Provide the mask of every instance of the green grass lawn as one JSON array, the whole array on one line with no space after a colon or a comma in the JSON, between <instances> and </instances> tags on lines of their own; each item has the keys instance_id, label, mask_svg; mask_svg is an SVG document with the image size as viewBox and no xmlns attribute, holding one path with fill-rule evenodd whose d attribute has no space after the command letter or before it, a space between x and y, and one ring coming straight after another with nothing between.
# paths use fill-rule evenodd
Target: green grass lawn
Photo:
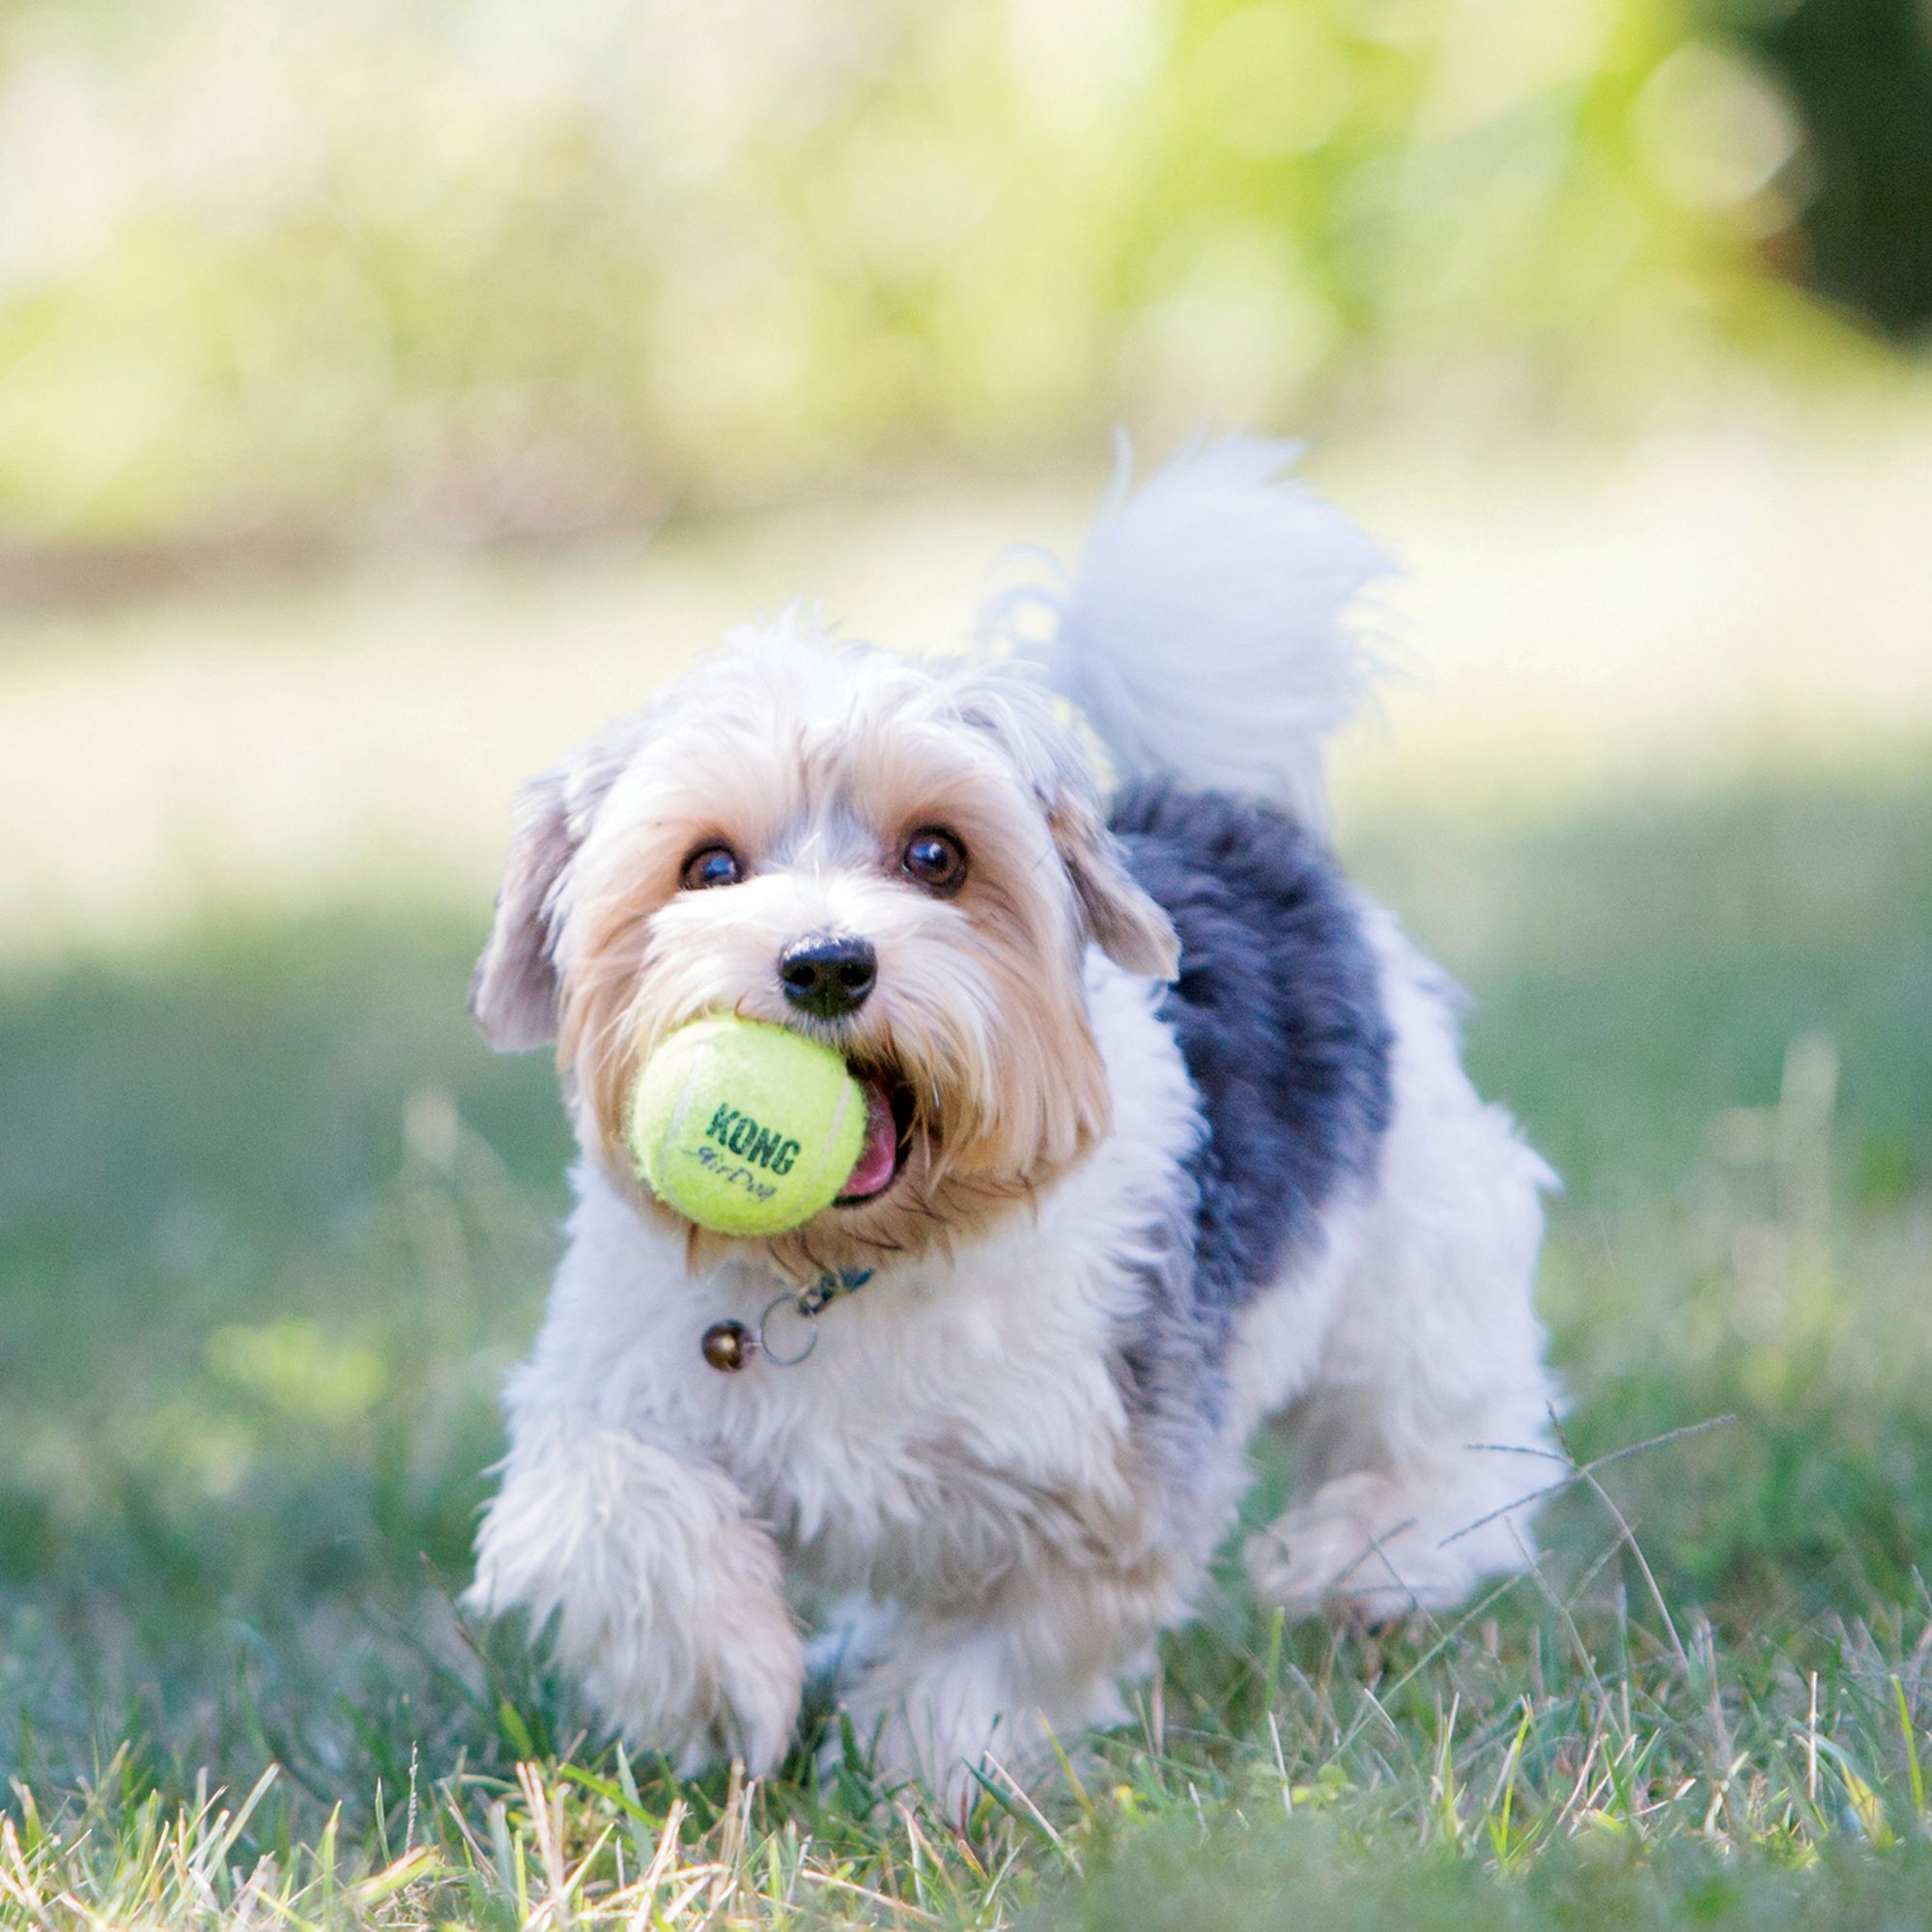
<instances>
[{"instance_id":1,"label":"green grass lawn","mask_svg":"<svg viewBox=\"0 0 1932 1932\"><path fill-rule=\"evenodd\" d=\"M1543 1283L1576 1457L1589 1461L1720 1416L1735 1419L1599 1465L1544 1517L1539 1571L1450 1621L1372 1636L1269 1623L1228 1576L1166 1652L1138 1724L1031 1793L990 1789L965 1827L854 1776L822 1790L803 1751L773 1784L678 1783L608 1748L513 1632L465 1632L450 1607L498 1435L494 1391L538 1319L567 1149L547 1066L490 1058L461 1009L482 920L374 911L199 932L139 961L14 969L0 982L0 1767L17 1781L0 1827L0 1925L558 1923L1182 1926L1932 1925L1932 768L1712 792L1521 831L1404 818L1356 830L1351 858L1473 991L1473 1065L1566 1175Z\"/></svg>"}]
</instances>

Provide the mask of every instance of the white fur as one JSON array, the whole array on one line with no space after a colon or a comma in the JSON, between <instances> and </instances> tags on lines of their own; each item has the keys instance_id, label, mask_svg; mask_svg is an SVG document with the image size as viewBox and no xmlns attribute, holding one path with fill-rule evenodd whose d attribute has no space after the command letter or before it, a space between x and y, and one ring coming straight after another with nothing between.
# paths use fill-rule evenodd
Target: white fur
<instances>
[{"instance_id":1,"label":"white fur","mask_svg":"<svg viewBox=\"0 0 1932 1932\"><path fill-rule=\"evenodd\" d=\"M1169 774L1197 788L1243 791L1281 805L1313 828L1326 824L1322 740L1356 711L1376 664L1356 633L1364 591L1393 571L1389 559L1353 523L1286 474L1301 452L1297 443L1233 437L1186 447L1128 495L1129 454L1122 442L1112 490L1068 583L1009 592L990 607L983 626L1041 659L1051 682L1077 703L1125 779ZM1035 604L1049 611L1053 625L1044 642L1032 641L1011 621Z\"/></svg>"},{"instance_id":2,"label":"white fur","mask_svg":"<svg viewBox=\"0 0 1932 1932\"><path fill-rule=\"evenodd\" d=\"M721 1377L699 1358L701 1331L725 1314L754 1320L781 1283L733 1267L694 1282L677 1240L646 1227L586 1165L567 1254L534 1357L511 1385L512 1452L480 1542L475 1605L559 1613L558 1649L618 1729L691 1765L724 1747L768 1770L781 1753L798 1707L802 1652L779 1590L781 1556L797 1579L879 1605L847 1706L887 1768L956 1787L961 1766L1119 1717L1117 1677L1146 1664L1152 1636L1183 1610L1245 1481L1237 1431L1184 1547L1162 1547L1158 1514L1130 1465L1127 1417L1105 1362L1119 1301L1140 1292L1120 1234L1145 1225L1198 1124L1177 1050L1151 1014L1146 986L1101 964L1093 970L1095 1020L1115 1086L1120 1128L1026 1220L951 1261L926 1260L850 1297L820 1321L816 1349L799 1367ZM1533 1464L1487 1445L1541 1445L1550 1398L1529 1300L1546 1169L1461 1074L1447 992L1383 914L1374 926L1399 1031L1395 1113L1377 1192L1335 1210L1325 1251L1249 1307L1232 1358L1242 1420L1288 1415L1301 1441L1311 1490L1247 1554L1257 1587L1299 1614L1343 1600L1378 1616L1454 1604L1481 1575L1520 1567L1508 1520L1445 1541L1537 1486Z\"/></svg>"},{"instance_id":3,"label":"white fur","mask_svg":"<svg viewBox=\"0 0 1932 1932\"><path fill-rule=\"evenodd\" d=\"M1296 1434L1306 1482L1293 1508L1246 1551L1257 1587L1297 1612L1342 1602L1378 1616L1451 1605L1482 1575L1520 1567L1523 1545L1509 1515L1459 1535L1535 1487L1535 1465L1504 1451L1542 1443L1550 1395L1530 1298L1548 1171L1462 1073L1452 991L1383 912L1363 908L1395 1041L1392 1118L1377 1173L1327 1205L1321 1239L1244 1308L1231 1353L1225 1420L1180 1486L1136 1423L1118 1364L1186 1188L1184 1162L1205 1129L1176 1041L1155 1011L1159 987L1089 950L1083 991L1113 1107L1106 1137L1030 1203L879 1274L822 1316L809 1359L720 1375L701 1359L699 1337L721 1318L753 1322L790 1282L739 1250L695 1274L680 1232L636 1212L591 1157L580 1165L570 1240L534 1354L509 1389L510 1451L479 1539L473 1605L554 1620L556 1647L614 1728L688 1766L727 1751L767 1772L785 1752L805 1679L800 1593L845 1600L813 1654L838 1664L847 1712L883 1767L958 1795L985 1753L1014 1760L1121 1716L1120 1680L1147 1667L1158 1633L1183 1616L1246 1484L1249 1433L1273 1417ZM1064 609L1057 662L1127 771L1147 763L1319 810L1319 733L1354 699L1361 668L1338 614L1380 560L1335 514L1266 482L1285 460L1280 445L1221 444L1162 474L1097 535ZM541 1008L540 948L497 982ZM1218 680L1201 677L1202 649L1225 652ZM758 894L817 890L775 874ZM1182 634L1199 640L1179 676L1174 652Z\"/></svg>"},{"instance_id":4,"label":"white fur","mask_svg":"<svg viewBox=\"0 0 1932 1932\"><path fill-rule=\"evenodd\" d=\"M1380 962L1383 999L1395 1032L1395 1106L1373 1204L1342 1250L1352 1258L1317 1362L1296 1388L1277 1380L1264 1404L1271 1411L1291 1403L1307 1494L1247 1548L1249 1575L1264 1597L1304 1614L1338 1597L1376 1617L1453 1605L1484 1575L1519 1570L1523 1560L1523 1516L1508 1507L1544 1484L1542 1464L1520 1452L1547 1447L1552 1391L1531 1297L1543 1225L1539 1193L1555 1179L1502 1109L1483 1104L1461 1066L1453 989L1382 909L1368 907L1369 930ZM1276 1339L1241 1352L1277 1368L1302 1360ZM1271 1296L1250 1309L1251 1340L1268 1320Z\"/></svg>"},{"instance_id":5,"label":"white fur","mask_svg":"<svg viewBox=\"0 0 1932 1932\"><path fill-rule=\"evenodd\" d=\"M1080 1629L1054 1633L1051 1603L1033 1607L1017 1656L986 1641L1048 1577L1128 1567L1147 1558L1152 1510L1131 1464L1126 1409L1109 1370L1109 1339L1129 1312L1135 1231L1160 1216L1176 1149L1190 1146L1199 1126L1179 1052L1151 1013L1151 987L1095 960L1091 975L1094 1025L1114 1080L1121 1128L1040 1205L964 1255L922 1260L837 1304L800 1365L724 1377L701 1360L702 1330L726 1315L753 1322L784 1283L762 1269L730 1265L698 1282L686 1272L681 1240L644 1225L591 1164L580 1168L570 1245L532 1360L513 1380L509 1404L513 1447L481 1537L472 1603L491 1611L521 1604L539 1620L560 1609L559 1649L568 1664L598 1668L592 1695L628 1733L695 1762L722 1737L736 1737L759 1769L775 1761L770 1701L788 1683L795 1716L799 1642L777 1610L778 1546L804 1581L898 1605L891 1683L908 1685L962 1646L988 1680L970 1694L956 1659L917 1701L940 1707L906 1720L946 1729L932 1753L895 1752L897 1768L941 1776L987 1747L994 1718L1036 1703L1059 1724L1083 1729L1094 1712L1056 1681L1066 1670L1100 1698L1122 1662L1111 1642L1082 1670ZM867 1730L903 1701L875 1692L860 1707ZM1180 1580L1140 1636L1143 1647L1184 1599ZM683 1491L667 1482L671 1448L690 1474ZM634 1463L611 1446L651 1445ZM1052 1667L1027 1674L1028 1658L1044 1652Z\"/></svg>"}]
</instances>

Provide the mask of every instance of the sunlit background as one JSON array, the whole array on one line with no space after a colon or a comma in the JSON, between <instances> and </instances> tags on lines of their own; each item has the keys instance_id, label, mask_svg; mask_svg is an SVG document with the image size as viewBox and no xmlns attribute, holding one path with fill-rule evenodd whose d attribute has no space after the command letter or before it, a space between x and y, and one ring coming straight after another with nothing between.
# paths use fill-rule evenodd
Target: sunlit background
<instances>
[{"instance_id":1,"label":"sunlit background","mask_svg":"<svg viewBox=\"0 0 1932 1932\"><path fill-rule=\"evenodd\" d=\"M1016 538L1073 542L1120 423L1152 455L1203 424L1305 435L1315 474L1405 557L1423 704L1396 697L1397 751L1360 753L1390 783L1419 783L1444 755L1487 794L1735 768L1781 731L1808 745L1921 730L1929 699L1918 539L1932 502L1932 386L1914 349L1932 318L1932 43L1918 0L1012 0L1010 5L475 0L317 8L281 0L9 0L0 27L0 795L11 824L5 952L42 956L184 930L214 905L303 906L384 885L465 902L486 885L512 783L751 608L811 593L856 629L918 646L959 639L991 554Z\"/></svg>"},{"instance_id":2,"label":"sunlit background","mask_svg":"<svg viewBox=\"0 0 1932 1932\"><path fill-rule=\"evenodd\" d=\"M1565 1171L1546 1293L1581 1444L1599 1450L1731 1408L1744 1423L1630 1470L1665 1586L1740 1623L1896 1601L1932 1527L1932 16L1925 0L0 0L0 1760L58 1780L132 1736L151 1766L301 1764L317 1800L468 1709L429 1671L497 1436L495 1384L535 1321L567 1152L547 1068L489 1060L461 1011L519 781L752 611L809 594L853 631L917 648L958 642L1003 545L1074 546L1123 425L1146 460L1202 425L1304 437L1307 473L1405 561L1388 630L1400 669L1339 760L1344 852L1474 991L1474 1064Z\"/></svg>"},{"instance_id":3,"label":"sunlit background","mask_svg":"<svg viewBox=\"0 0 1932 1932\"><path fill-rule=\"evenodd\" d=\"M1278 424L1460 406L1487 420L1600 414L1704 384L1738 351L1773 357L1779 372L1882 360L1860 332L1909 337L1932 313L1926 31L1911 0L1059 0L946 6L729 0L702 11L646 0L429 0L414 6L206 0L11 2L0 29L0 505L19 545L261 546L282 555L366 542L631 534L669 508L731 508L938 466L998 469L1078 451L1117 417L1161 439L1212 415Z\"/></svg>"}]
</instances>

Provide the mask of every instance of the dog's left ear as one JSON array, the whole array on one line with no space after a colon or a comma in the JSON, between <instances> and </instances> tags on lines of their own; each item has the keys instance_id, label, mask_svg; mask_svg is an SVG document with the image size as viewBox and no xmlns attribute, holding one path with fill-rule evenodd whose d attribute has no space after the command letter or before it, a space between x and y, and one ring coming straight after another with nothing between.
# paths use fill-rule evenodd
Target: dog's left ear
<instances>
[{"instance_id":1,"label":"dog's left ear","mask_svg":"<svg viewBox=\"0 0 1932 1932\"><path fill-rule=\"evenodd\" d=\"M638 739L641 714L576 751L558 766L526 782L518 798L516 823L491 932L472 978L468 1005L490 1045L498 1052L519 1052L544 1044L556 1037L559 991L554 950L568 869L607 794Z\"/></svg>"},{"instance_id":2,"label":"dog's left ear","mask_svg":"<svg viewBox=\"0 0 1932 1932\"><path fill-rule=\"evenodd\" d=\"M1164 910L1132 879L1121 845L1104 824L1090 766L1073 733L1055 712L1051 696L1010 660L974 667L960 677L952 698L960 719L993 738L1037 796L1078 901L1087 936L1122 969L1172 982L1179 971L1179 941Z\"/></svg>"},{"instance_id":3,"label":"dog's left ear","mask_svg":"<svg viewBox=\"0 0 1932 1932\"><path fill-rule=\"evenodd\" d=\"M490 1045L498 1052L525 1051L554 1038L557 1022L557 980L552 957L554 899L577 842L571 835L564 771L560 768L526 781L518 799L517 825L506 863L492 929L472 978L468 1006Z\"/></svg>"},{"instance_id":4,"label":"dog's left ear","mask_svg":"<svg viewBox=\"0 0 1932 1932\"><path fill-rule=\"evenodd\" d=\"M1168 915L1129 874L1120 843L1101 822L1097 803L1083 775L1075 783L1064 786L1047 810L1048 826L1074 888L1089 935L1109 958L1127 971L1171 982L1179 974L1179 942Z\"/></svg>"}]
</instances>

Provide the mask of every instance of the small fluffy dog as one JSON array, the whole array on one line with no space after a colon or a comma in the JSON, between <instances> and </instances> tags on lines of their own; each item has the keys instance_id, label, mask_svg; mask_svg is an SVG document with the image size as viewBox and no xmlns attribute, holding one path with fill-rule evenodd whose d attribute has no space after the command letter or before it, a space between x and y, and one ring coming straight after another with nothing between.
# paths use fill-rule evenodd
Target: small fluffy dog
<instances>
[{"instance_id":1,"label":"small fluffy dog","mask_svg":"<svg viewBox=\"0 0 1932 1932\"><path fill-rule=\"evenodd\" d=\"M529 784L471 1006L492 1045L513 1051L553 1039L582 1152L568 1244L534 1354L509 1387L510 1449L479 1536L472 1608L525 1608L617 1731L689 1768L729 1752L762 1773L785 1755L809 1670L797 1597L835 1604L814 1650L879 1769L959 1794L969 1767L1122 1719L1122 1681L1149 1668L1157 1634L1183 1617L1247 1483L1250 1433L1277 1417L1298 1444L1298 1500L1245 1548L1254 1587L1296 1614L1338 1604L1374 1619L1448 1604L1526 1557L1519 1524L1552 1400L1530 1298L1548 1171L1461 1069L1455 991L1382 911L1345 882L1325 842L1321 740L1358 699L1368 667L1348 620L1385 560L1350 523L1284 476L1293 447L1235 439L1181 454L1131 497L1118 486L1069 583L1030 597L1051 629L973 662L927 664L834 639L800 610L735 633L679 684ZM843 1197L794 1233L751 1240L696 1230L637 1180L623 1124L636 1071L669 1030L718 1009L792 1027L839 1050L868 1092L869 1132ZM1115 790L1104 807L1088 750L1097 740Z\"/></svg>"}]
</instances>

